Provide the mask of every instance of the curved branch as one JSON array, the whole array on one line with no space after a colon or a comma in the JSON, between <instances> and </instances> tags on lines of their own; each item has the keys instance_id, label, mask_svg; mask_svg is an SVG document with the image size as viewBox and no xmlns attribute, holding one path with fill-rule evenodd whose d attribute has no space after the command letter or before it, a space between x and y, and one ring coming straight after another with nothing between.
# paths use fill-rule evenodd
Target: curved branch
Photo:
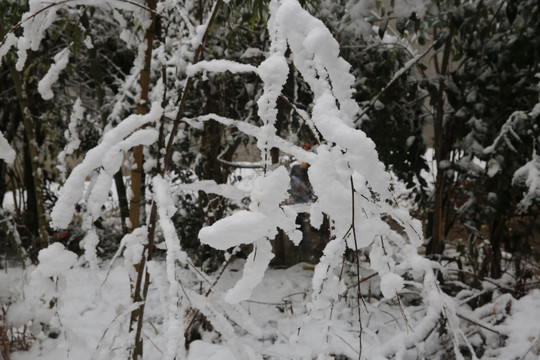
<instances>
[{"instance_id":1,"label":"curved branch","mask_svg":"<svg viewBox=\"0 0 540 360\"><path fill-rule=\"evenodd\" d=\"M217 161L225 165L238 168L249 168L253 169L260 168L264 168L264 164L260 163L242 162L234 162L228 161L222 158L223 154L229 149L227 148L217 156Z\"/></svg>"},{"instance_id":2,"label":"curved branch","mask_svg":"<svg viewBox=\"0 0 540 360\"><path fill-rule=\"evenodd\" d=\"M76 2L76 5L81 5L80 1L72 0L61 0L60 2L52 3L40 9L34 13L24 19L23 19L9 29L5 35L0 43L0 48L5 44L8 35L13 32L19 28L28 21L33 19L40 14L45 11L49 10L54 7L62 5L69 2ZM134 6L148 11L157 16L157 12L144 5L131 0L115 0L113 1L124 2Z\"/></svg>"}]
</instances>

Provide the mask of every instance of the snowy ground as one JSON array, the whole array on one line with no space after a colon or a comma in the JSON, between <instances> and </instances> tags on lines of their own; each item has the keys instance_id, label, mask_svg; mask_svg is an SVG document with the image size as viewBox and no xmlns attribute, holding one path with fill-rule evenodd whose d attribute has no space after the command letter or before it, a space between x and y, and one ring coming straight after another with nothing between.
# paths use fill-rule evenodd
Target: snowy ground
<instances>
[{"instance_id":1,"label":"snowy ground","mask_svg":"<svg viewBox=\"0 0 540 360\"><path fill-rule=\"evenodd\" d=\"M183 291L176 306L171 307L171 286L167 278L167 263L163 260L155 260L148 265L152 280L145 312L145 321L143 329L144 359L163 359L175 347L181 357L189 360L270 359L357 359L359 346L359 326L356 297L356 272L354 264L346 263L343 271L336 269L332 275L342 277L346 291L335 301L315 304L312 292L315 268L307 264L298 264L286 269L269 269L249 299L236 304L228 304L224 297L242 275L245 260L236 260L229 264L208 296L203 296L217 278L219 271L209 275L197 274L187 269L178 268L177 277ZM91 269L83 257L78 259L57 244L41 255L39 267L31 266L24 270L14 264L0 272L0 305L8 309L4 325L20 329L26 325L34 338L30 350L11 353L12 360L48 359L52 360L63 359L89 360L102 359L126 359L131 338L128 334L129 318L134 306L130 297L129 261L121 257L112 262L100 261L98 268ZM363 359L443 359L452 348L451 339L440 329L433 329L425 336L419 326L429 314L412 282L401 291L400 300L384 298L380 292L380 279L366 261L361 270L361 304ZM470 341L480 359L534 360L540 357L540 290L534 290L519 300L495 290L492 302L472 311L465 300L479 293L464 291L451 299L462 322L454 328ZM193 317L192 307L203 311L212 326L203 326L196 321L197 336L186 351L182 334ZM405 189L396 183L397 198L403 207L409 206ZM395 353L387 349L408 341L414 341L409 350ZM248 173L243 176L245 183L243 190L247 191L252 182ZM106 209L111 210L113 201L107 201ZM458 340L462 348L466 346L463 340ZM494 287L486 282L486 289Z\"/></svg>"},{"instance_id":2,"label":"snowy ground","mask_svg":"<svg viewBox=\"0 0 540 360\"><path fill-rule=\"evenodd\" d=\"M216 331L202 331L200 340L192 342L186 355L188 360L229 359L313 359L319 354L326 354L323 358L332 358L335 354L357 359L358 339L358 323L353 290L348 292L349 297L335 305L332 319L314 319L309 316L309 307L312 267L305 264L299 264L287 269L268 271L262 283L258 285L250 299L233 306L220 299L239 277L244 263L240 259L229 266L208 298L185 296L183 303L199 301L198 307L205 306L212 307L215 314L224 313L224 318L217 315L211 320ZM49 276L55 269L30 267L25 271L19 268L10 268L0 274L0 299L3 304L13 303L9 308L7 319L14 327L28 324L36 339L29 351L12 353L12 360L49 359L104 359L125 358L127 325L132 305L129 294L129 276L118 259L107 276L108 263L103 263L101 271L93 272L79 263L64 272L53 282ZM476 326L463 328L473 345L484 348L482 359L538 359L540 355L540 290L535 290L518 301L507 295L497 295L493 302L473 312L461 307L467 318L486 325L489 330ZM145 359L163 359L167 346L167 338L164 334L169 312L166 308L167 283L159 274L165 272L165 262L152 262L150 268L155 280L152 284L146 310L146 320L143 332ZM362 284L362 291L366 304L362 306L364 341L379 337L383 340L392 335L392 329L406 330L407 325L397 306L381 298L377 292L378 278L374 277ZM425 315L421 307L406 303L410 327L406 332L415 332L415 322ZM403 359L438 358L425 356L438 337L432 335L434 342L425 342L425 354L416 353L403 354ZM187 269L181 283L187 288L203 287ZM349 268L345 277L348 284L354 276ZM64 266L70 267L71 259L65 259ZM494 331L504 334L509 338L498 337ZM361 275L368 277L369 269ZM187 312L186 305L178 307Z\"/></svg>"},{"instance_id":3,"label":"snowy ground","mask_svg":"<svg viewBox=\"0 0 540 360\"><path fill-rule=\"evenodd\" d=\"M96 274L83 267L77 265L63 274L57 285L42 276L38 268L33 267L24 271L12 268L0 275L2 302L27 300L9 307L8 318L12 325L20 326L33 320L34 325L32 331L37 337L30 351L13 353L11 359L79 359L112 358L114 346L121 346L120 334L125 333L131 302L129 295L129 276L122 266L113 266L109 276L104 269ZM236 359L238 353L261 353L277 359L290 357L309 358L314 351L322 346L339 349L345 344L326 344L322 334L309 327L304 327L302 336L308 337L314 349L306 345L292 346L290 342L298 331L306 314L306 302L310 294L310 280L313 274L312 267L305 264L299 264L285 270L270 270L265 279L257 288L252 298L237 307L223 303L224 311L244 328L236 326L234 330L234 341L223 344L211 344L222 341L214 332L202 333L202 340L192 342L187 359ZM163 295L158 288L165 285L158 282L151 286L149 302L146 309L147 321L144 336L147 341L145 349L145 359L162 359L166 340L161 334L164 326L163 309ZM214 292L223 296L223 290L230 288L241 274L242 261L236 261L224 273ZM45 292L50 291L52 286L62 289L57 306L52 310L45 306L36 308L33 300L42 298L42 303L48 303ZM334 326L342 329L344 338L357 337L347 333L352 328L346 319L336 319ZM197 283L190 271L185 271L184 285ZM153 263L154 272L165 271L163 262ZM54 325L44 331L39 323L50 321ZM341 349L340 353L350 354L352 350ZM23 277L28 283L24 286Z\"/></svg>"},{"instance_id":4,"label":"snowy ground","mask_svg":"<svg viewBox=\"0 0 540 360\"><path fill-rule=\"evenodd\" d=\"M219 271L209 275L202 275L177 266L177 277L181 289L177 304L168 277L165 260L154 260L149 265L151 281L143 329L144 359L164 359L173 351L180 354L177 358L192 360L269 359L357 359L359 346L358 306L361 310L363 359L446 359L452 348L452 340L443 328L451 327L464 338L456 340L465 349L465 337L481 359L530 360L540 359L540 290L535 290L518 300L494 290L492 302L472 311L465 300L480 294L467 289L447 300L455 305L461 324L427 329L421 327L423 320L431 315L419 296L418 283L408 282L400 294L400 300L382 297L379 278L366 261L361 270L361 292L363 299L359 307L356 298L356 272L354 264L346 263L342 272L338 266L333 272L333 276L342 278L345 290L337 301L315 302L313 294L314 267L307 264L298 264L286 269L269 269L248 300L235 304L225 301L226 294L242 276L245 260L234 260L225 270L207 297L203 296L217 278ZM4 325L20 329L26 325L34 338L30 350L11 353L12 360L49 359L97 360L102 359L126 359L131 338L128 334L129 318L134 306L130 297L130 278L127 269L132 269L131 263L121 256L113 262L102 260L97 268L92 269L82 256L78 259L55 243L40 257L41 265L23 270L15 264L0 272L0 305L8 309ZM182 335L193 317L192 307L203 311L212 326L201 326L201 322L195 322L198 332L187 350ZM396 181L395 187L396 197L402 208L410 207L406 189ZM246 172L238 189L251 192L253 172ZM106 212L113 211L114 187L105 206ZM395 353L390 349L409 343L407 350ZM9 193L3 205L14 206ZM109 219L111 227L117 226L114 216ZM493 290L492 284L486 283L485 291ZM438 302L428 297L423 300Z\"/></svg>"}]
</instances>

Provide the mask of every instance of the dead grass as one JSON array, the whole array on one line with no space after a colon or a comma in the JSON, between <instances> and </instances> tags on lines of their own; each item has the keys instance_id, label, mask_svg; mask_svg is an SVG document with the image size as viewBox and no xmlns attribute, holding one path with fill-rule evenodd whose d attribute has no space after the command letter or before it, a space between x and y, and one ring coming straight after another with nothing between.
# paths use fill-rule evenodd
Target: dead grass
<instances>
[{"instance_id":1,"label":"dead grass","mask_svg":"<svg viewBox=\"0 0 540 360\"><path fill-rule=\"evenodd\" d=\"M0 358L4 360L9 360L12 353L16 351L27 351L30 347L35 339L25 324L22 328L16 328L7 322L6 316L8 308L7 304L0 307Z\"/></svg>"}]
</instances>

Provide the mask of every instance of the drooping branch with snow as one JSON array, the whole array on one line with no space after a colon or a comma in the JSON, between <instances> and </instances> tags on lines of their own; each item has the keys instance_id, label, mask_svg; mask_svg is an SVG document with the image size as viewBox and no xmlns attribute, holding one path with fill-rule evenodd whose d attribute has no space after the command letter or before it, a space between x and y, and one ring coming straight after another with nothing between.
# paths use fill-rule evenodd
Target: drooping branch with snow
<instances>
[{"instance_id":1,"label":"drooping branch with snow","mask_svg":"<svg viewBox=\"0 0 540 360\"><path fill-rule=\"evenodd\" d=\"M352 225L360 235L358 247L369 251L371 267L381 275L381 291L386 298L396 298L404 286L403 276L411 272L416 274L416 283L422 290L420 294L425 299L426 311L432 314L416 324L426 330L422 335L411 336L401 335L402 340L396 342L395 337L367 349L366 354L380 355L383 348L387 356L404 351L415 344L421 336L428 336L441 317L454 324L458 322L450 300L441 295L430 262L417 255L417 249L422 243L422 231L419 221L413 220L407 212L388 205L391 195L389 188L390 176L378 158L374 143L361 131L351 127L360 107L352 100L354 78L350 73L350 65L339 56L339 46L324 24L310 15L295 0L271 2L271 16L268 22L271 42L269 57L255 71L263 80L265 91L258 101L259 113L263 126L257 129L251 126L248 133L256 137L263 153L270 144L289 154L297 153L294 144L281 143L276 139L274 122L277 112L275 100L287 77L285 50L290 48L290 57L299 73L309 85L314 95L311 119L322 140L314 153L298 156L310 164L309 177L318 200L308 210L314 219L321 218L320 213L328 215L333 224L331 237L317 266L312 281L313 295L309 314L303 323L322 321L326 325L331 311L328 305L338 300L346 289L337 274L346 248L354 249L350 232ZM286 174L282 167L263 175L251 195L250 211L240 211L201 230L199 235L202 242L219 249L226 249L245 243L254 243L256 251L277 233L277 227L285 230L295 244L299 239L294 231L295 210L282 203L287 186ZM247 259L243 277L228 294L227 300L233 302L249 298L250 293L261 280L269 259L262 253ZM229 69L234 72L254 69L228 62L216 62L214 70L220 72ZM405 236L393 229L382 219L388 215L397 222ZM204 117L229 125L237 122L210 114ZM467 342L465 336L452 336L456 349ZM213 70L211 62L199 67L208 73ZM353 181L355 202L351 203L351 177ZM354 203L357 216L353 219L350 211ZM393 343L391 351L386 346ZM249 128L238 126L241 131ZM459 331L453 324L452 331Z\"/></svg>"}]
</instances>

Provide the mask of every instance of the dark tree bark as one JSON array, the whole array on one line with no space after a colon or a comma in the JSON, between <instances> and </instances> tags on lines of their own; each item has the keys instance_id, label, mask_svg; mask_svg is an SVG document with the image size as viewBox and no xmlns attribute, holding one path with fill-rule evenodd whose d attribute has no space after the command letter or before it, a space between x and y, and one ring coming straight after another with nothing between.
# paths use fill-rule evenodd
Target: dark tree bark
<instances>
[{"instance_id":1,"label":"dark tree bark","mask_svg":"<svg viewBox=\"0 0 540 360\"><path fill-rule=\"evenodd\" d=\"M46 215L44 204L43 190L39 160L39 151L35 132L36 128L32 118L28 96L25 87L25 80L20 73L16 71L14 65L10 65L10 71L16 90L23 121L25 133L25 184L29 191L28 196L27 211L35 211L35 216L37 227L37 232L39 236L39 240L35 245L39 248L46 248L49 243L48 229Z\"/></svg>"},{"instance_id":2,"label":"dark tree bark","mask_svg":"<svg viewBox=\"0 0 540 360\"><path fill-rule=\"evenodd\" d=\"M448 187L449 185L444 176L444 171L437 169L435 188L433 211L429 213L428 227L431 231L431 239L426 248L426 254L430 255L435 254L441 254L444 250L444 245L448 205ZM453 144L454 134L448 129L448 125L444 122L446 100L444 95L445 89L444 83L442 81L439 86L437 102L435 106L434 131L434 140L435 160L438 167L443 160L450 160L451 146ZM452 34L450 34L447 39L444 46L442 62L440 69L436 60L436 71L443 76L446 76L450 62L450 58L452 47Z\"/></svg>"},{"instance_id":3,"label":"dark tree bark","mask_svg":"<svg viewBox=\"0 0 540 360\"><path fill-rule=\"evenodd\" d=\"M143 273L148 280L149 275L146 270L143 253L143 259L140 264L135 265L135 269L138 274L137 279L131 279L132 283L132 298L134 303L141 302L143 303L131 313L129 330L135 332L135 338L134 347L131 354L132 360L136 360L143 357L142 327L144 311L144 302L146 294L147 283L141 290ZM134 148L133 154L134 162L131 174L131 182L132 198L130 202L129 215L131 225L130 230L132 231L140 226L141 208L143 205L142 186L144 186L143 167L143 146L140 145ZM150 71L153 46L155 23L155 14L151 13L152 22L145 34L146 48L144 67L140 72L139 85L141 89L140 101L137 104L137 114L142 115L148 113L148 99L150 84ZM156 10L157 0L147 0L146 5L152 11ZM151 230L154 232L155 220ZM152 211L157 212L154 206Z\"/></svg>"}]
</instances>

